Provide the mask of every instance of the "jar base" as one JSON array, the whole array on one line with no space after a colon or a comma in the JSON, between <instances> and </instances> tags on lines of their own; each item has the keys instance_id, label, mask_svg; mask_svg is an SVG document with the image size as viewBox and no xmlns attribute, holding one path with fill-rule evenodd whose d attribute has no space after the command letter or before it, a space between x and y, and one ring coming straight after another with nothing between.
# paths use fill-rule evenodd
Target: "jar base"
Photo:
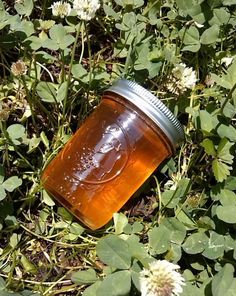
<instances>
[{"instance_id":1,"label":"jar base","mask_svg":"<svg viewBox=\"0 0 236 296\"><path fill-rule=\"evenodd\" d=\"M96 230L102 227L108 223L112 218L112 217L104 223L103 223L100 225L94 225L94 223L92 223L77 209L72 208L69 202L66 202L68 201L56 191L50 187L44 185L44 187L48 194L54 199L61 205L69 211L75 218L79 220L82 226L85 227L89 228L91 230Z\"/></svg>"}]
</instances>

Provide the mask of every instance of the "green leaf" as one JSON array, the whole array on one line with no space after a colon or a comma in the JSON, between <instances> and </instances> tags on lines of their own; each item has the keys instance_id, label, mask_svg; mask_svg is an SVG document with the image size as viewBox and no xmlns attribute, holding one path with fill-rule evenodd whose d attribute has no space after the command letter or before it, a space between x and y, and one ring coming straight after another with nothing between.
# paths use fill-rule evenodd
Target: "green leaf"
<instances>
[{"instance_id":1,"label":"green leaf","mask_svg":"<svg viewBox=\"0 0 236 296\"><path fill-rule=\"evenodd\" d=\"M7 130L9 137L13 140L23 138L25 135L25 127L23 125L19 124L14 124L10 125L7 129Z\"/></svg>"},{"instance_id":2,"label":"green leaf","mask_svg":"<svg viewBox=\"0 0 236 296\"><path fill-rule=\"evenodd\" d=\"M177 189L175 191L175 199L176 197L178 198L182 198L186 196L186 195L189 191L191 187L191 180L188 178L183 178L178 182Z\"/></svg>"},{"instance_id":3,"label":"green leaf","mask_svg":"<svg viewBox=\"0 0 236 296\"><path fill-rule=\"evenodd\" d=\"M215 225L214 221L209 217L207 216L203 216L199 218L197 222L200 229L201 228L206 229L206 230L210 230L215 229Z\"/></svg>"},{"instance_id":4,"label":"green leaf","mask_svg":"<svg viewBox=\"0 0 236 296\"><path fill-rule=\"evenodd\" d=\"M62 218L63 220L69 223L72 222L73 217L72 216L72 215L68 210L63 207L59 207L58 209L58 213Z\"/></svg>"},{"instance_id":5,"label":"green leaf","mask_svg":"<svg viewBox=\"0 0 236 296\"><path fill-rule=\"evenodd\" d=\"M233 192L233 191L226 189L222 189L220 192L220 199L219 199L222 205L225 206L232 205L236 205L236 193Z\"/></svg>"},{"instance_id":6,"label":"green leaf","mask_svg":"<svg viewBox=\"0 0 236 296\"><path fill-rule=\"evenodd\" d=\"M200 110L199 113L200 120L201 130L205 131L209 133L212 131L213 127L213 122L212 115L205 110Z\"/></svg>"},{"instance_id":7,"label":"green leaf","mask_svg":"<svg viewBox=\"0 0 236 296\"><path fill-rule=\"evenodd\" d=\"M5 200L6 194L5 189L3 187L1 183L0 188L0 200L1 202L4 198Z\"/></svg>"},{"instance_id":8,"label":"green leaf","mask_svg":"<svg viewBox=\"0 0 236 296\"><path fill-rule=\"evenodd\" d=\"M57 47L63 50L65 49L74 42L75 38L72 35L68 34L67 33L63 25L61 24L57 25L54 25L49 31L49 35L53 42L54 42L59 46Z\"/></svg>"},{"instance_id":9,"label":"green leaf","mask_svg":"<svg viewBox=\"0 0 236 296\"><path fill-rule=\"evenodd\" d=\"M179 221L175 218L169 217L171 218L164 218L161 225L164 225L168 230L170 234L170 238L171 242L177 244L181 244L185 238L186 236L186 229L184 225Z\"/></svg>"},{"instance_id":10,"label":"green leaf","mask_svg":"<svg viewBox=\"0 0 236 296\"><path fill-rule=\"evenodd\" d=\"M159 18L157 18L157 14L159 13L161 4L160 1L151 2L149 1L148 0L147 4L143 10L143 15L148 17L149 22L151 25L155 25L159 22L161 22L161 19Z\"/></svg>"},{"instance_id":11,"label":"green leaf","mask_svg":"<svg viewBox=\"0 0 236 296\"><path fill-rule=\"evenodd\" d=\"M6 190L10 192L11 192L17 188L18 187L22 185L22 180L16 176L12 176L6 180L2 185L4 188Z\"/></svg>"},{"instance_id":12,"label":"green leaf","mask_svg":"<svg viewBox=\"0 0 236 296\"><path fill-rule=\"evenodd\" d=\"M75 38L71 35L67 34L62 41L62 42L59 43L59 48L63 50L67 49L67 47L69 47L75 40Z\"/></svg>"},{"instance_id":13,"label":"green leaf","mask_svg":"<svg viewBox=\"0 0 236 296\"><path fill-rule=\"evenodd\" d=\"M129 247L128 251L131 255L132 258L134 259L134 258L141 262L144 266L149 262L151 257L148 254L143 244L139 242L139 237L135 235L130 235L126 241L128 243Z\"/></svg>"},{"instance_id":14,"label":"green leaf","mask_svg":"<svg viewBox=\"0 0 236 296\"><path fill-rule=\"evenodd\" d=\"M230 81L228 81L228 77L225 75L219 76L215 75L217 74L211 73L211 77L215 83L219 85L220 86L224 87L222 88L231 89L232 87L232 85Z\"/></svg>"},{"instance_id":15,"label":"green leaf","mask_svg":"<svg viewBox=\"0 0 236 296\"><path fill-rule=\"evenodd\" d=\"M128 244L125 241L118 237L114 235L109 235L109 236L102 238L98 243L96 247L97 254L100 259L101 260L106 264L112 267L119 269L127 269L130 267L131 263L131 255L127 252L128 248Z\"/></svg>"},{"instance_id":16,"label":"green leaf","mask_svg":"<svg viewBox=\"0 0 236 296\"><path fill-rule=\"evenodd\" d=\"M57 92L56 99L57 102L60 102L64 100L68 94L67 91L68 82L66 81L64 81L59 87Z\"/></svg>"},{"instance_id":17,"label":"green leaf","mask_svg":"<svg viewBox=\"0 0 236 296\"><path fill-rule=\"evenodd\" d=\"M190 216L187 212L184 211L184 209L177 207L176 212L175 210L176 216L176 217L179 221L183 223L187 229L187 230L192 229L196 229L197 227L195 222Z\"/></svg>"},{"instance_id":18,"label":"green leaf","mask_svg":"<svg viewBox=\"0 0 236 296\"><path fill-rule=\"evenodd\" d=\"M214 146L213 142L209 139L204 139L201 144L201 145L204 149L207 154L210 155L215 156L216 154L215 146Z\"/></svg>"},{"instance_id":19,"label":"green leaf","mask_svg":"<svg viewBox=\"0 0 236 296\"><path fill-rule=\"evenodd\" d=\"M37 58L41 60L45 60L46 62L51 63L55 61L56 59L55 57L49 54L45 51L41 50L42 51L37 51L35 54Z\"/></svg>"},{"instance_id":20,"label":"green leaf","mask_svg":"<svg viewBox=\"0 0 236 296\"><path fill-rule=\"evenodd\" d=\"M45 39L41 41L41 46L44 48L51 50L58 50L59 48L59 47L58 43L54 40L52 40L48 38L49 39Z\"/></svg>"},{"instance_id":21,"label":"green leaf","mask_svg":"<svg viewBox=\"0 0 236 296\"><path fill-rule=\"evenodd\" d=\"M232 224L236 223L236 214L235 216L236 210L236 206L228 205L226 206L218 206L216 209L216 214L219 219L227 223L232 223Z\"/></svg>"},{"instance_id":22,"label":"green leaf","mask_svg":"<svg viewBox=\"0 0 236 296\"><path fill-rule=\"evenodd\" d=\"M29 37L24 41L26 45L31 46L29 47L33 50L38 50L42 45L42 40L39 38L35 36L31 36Z\"/></svg>"},{"instance_id":23,"label":"green leaf","mask_svg":"<svg viewBox=\"0 0 236 296\"><path fill-rule=\"evenodd\" d=\"M131 6L133 8L137 8L143 5L144 3L144 1L142 0L115 0L115 2L119 5L123 7L127 6Z\"/></svg>"},{"instance_id":24,"label":"green leaf","mask_svg":"<svg viewBox=\"0 0 236 296\"><path fill-rule=\"evenodd\" d=\"M36 89L37 93L41 99L45 102L49 102L54 103L56 102L56 87L54 83L48 82L44 82L42 81L37 84Z\"/></svg>"},{"instance_id":25,"label":"green leaf","mask_svg":"<svg viewBox=\"0 0 236 296\"><path fill-rule=\"evenodd\" d=\"M220 76L214 75L216 74L211 74L211 75L217 84L227 89L232 89L234 86L236 82L236 74L235 76L236 70L236 60L234 60L234 61L227 70L227 73Z\"/></svg>"},{"instance_id":26,"label":"green leaf","mask_svg":"<svg viewBox=\"0 0 236 296\"><path fill-rule=\"evenodd\" d=\"M118 23L115 25L117 29L121 30L122 31L131 31L130 34L132 34L132 29L136 28L137 30L137 17L135 13L133 12L129 12L131 13L126 13L123 15L122 24ZM131 37L127 44L131 44L132 40L133 40L134 36L129 36Z\"/></svg>"},{"instance_id":27,"label":"green leaf","mask_svg":"<svg viewBox=\"0 0 236 296\"><path fill-rule=\"evenodd\" d=\"M205 292L204 294L200 292L200 289L198 288L190 282L186 282L186 284L187 285L183 286L183 292L179 295L184 296L205 296Z\"/></svg>"},{"instance_id":28,"label":"green leaf","mask_svg":"<svg viewBox=\"0 0 236 296\"><path fill-rule=\"evenodd\" d=\"M180 9L183 11L187 11L186 12L192 8L193 6L193 1L191 0L176 0L177 5L179 8Z\"/></svg>"},{"instance_id":29,"label":"green leaf","mask_svg":"<svg viewBox=\"0 0 236 296\"><path fill-rule=\"evenodd\" d=\"M207 0L207 2L208 6L212 9L218 7L222 5L222 1L224 0Z\"/></svg>"},{"instance_id":30,"label":"green leaf","mask_svg":"<svg viewBox=\"0 0 236 296\"><path fill-rule=\"evenodd\" d=\"M56 229L68 229L68 228L70 224L67 222L63 221L59 221L54 223L53 222L53 227Z\"/></svg>"},{"instance_id":31,"label":"green leaf","mask_svg":"<svg viewBox=\"0 0 236 296\"><path fill-rule=\"evenodd\" d=\"M18 14L28 16L32 13L33 7L34 3L33 5L33 0L24 0L20 3L16 3L14 6L14 7L16 10Z\"/></svg>"},{"instance_id":32,"label":"green leaf","mask_svg":"<svg viewBox=\"0 0 236 296\"><path fill-rule=\"evenodd\" d=\"M233 62L227 70L227 79L230 83L231 81L231 88L233 87L236 82L236 76L235 78L236 68L236 61L235 58Z\"/></svg>"},{"instance_id":33,"label":"green leaf","mask_svg":"<svg viewBox=\"0 0 236 296\"><path fill-rule=\"evenodd\" d=\"M96 294L96 296L105 296L103 295L116 296L129 295L130 290L131 286L131 276L130 271L126 270L124 271L119 271L112 274L106 277L98 288Z\"/></svg>"},{"instance_id":34,"label":"green leaf","mask_svg":"<svg viewBox=\"0 0 236 296\"><path fill-rule=\"evenodd\" d=\"M114 213L113 216L115 230L115 234L118 234L116 235L123 233L124 226L125 227L128 223L128 218L122 213Z\"/></svg>"},{"instance_id":35,"label":"green leaf","mask_svg":"<svg viewBox=\"0 0 236 296\"><path fill-rule=\"evenodd\" d=\"M191 26L191 27L187 29L183 28L183 29L179 31L179 35L182 40L183 40L183 44L185 45L182 49L182 51L186 51L197 52L200 48L201 45L199 39L199 33L198 29L194 26Z\"/></svg>"},{"instance_id":36,"label":"green leaf","mask_svg":"<svg viewBox=\"0 0 236 296\"><path fill-rule=\"evenodd\" d=\"M60 43L61 39L62 41L66 34L66 31L63 25L61 24L57 24L59 25L55 25L50 28L49 33L50 38L56 42L56 43Z\"/></svg>"},{"instance_id":37,"label":"green leaf","mask_svg":"<svg viewBox=\"0 0 236 296\"><path fill-rule=\"evenodd\" d=\"M171 243L170 247L166 255L165 254L165 259L172 262L178 262L181 258L182 254L181 250L181 246L174 243Z\"/></svg>"},{"instance_id":38,"label":"green leaf","mask_svg":"<svg viewBox=\"0 0 236 296\"><path fill-rule=\"evenodd\" d=\"M97 291L101 284L101 281L96 281L96 282L84 290L83 295L84 296L93 296L97 295Z\"/></svg>"},{"instance_id":39,"label":"green leaf","mask_svg":"<svg viewBox=\"0 0 236 296\"><path fill-rule=\"evenodd\" d=\"M1 30L8 25L11 24L12 20L13 20L13 16L10 16L6 11L0 10L0 30ZM18 18L18 16L14 16L14 17L15 22Z\"/></svg>"},{"instance_id":40,"label":"green leaf","mask_svg":"<svg viewBox=\"0 0 236 296\"><path fill-rule=\"evenodd\" d=\"M123 6L132 6L133 8L137 8L143 6L144 2L144 0L122 0Z\"/></svg>"},{"instance_id":41,"label":"green leaf","mask_svg":"<svg viewBox=\"0 0 236 296\"><path fill-rule=\"evenodd\" d=\"M222 3L223 1L223 5L229 5L227 6L235 5L235 0L223 0Z\"/></svg>"},{"instance_id":42,"label":"green leaf","mask_svg":"<svg viewBox=\"0 0 236 296\"><path fill-rule=\"evenodd\" d=\"M226 8L220 7L222 8L217 8L213 9L213 17L209 20L209 24L211 25L215 25L213 24L220 26L229 22L230 17L230 13L227 12Z\"/></svg>"},{"instance_id":43,"label":"green leaf","mask_svg":"<svg viewBox=\"0 0 236 296\"><path fill-rule=\"evenodd\" d=\"M6 215L8 216L5 218L5 221L6 225L12 227L10 228L15 228L17 229L19 225L19 223L16 218L15 216Z\"/></svg>"},{"instance_id":44,"label":"green leaf","mask_svg":"<svg viewBox=\"0 0 236 296\"><path fill-rule=\"evenodd\" d=\"M182 51L183 51L198 52L200 48L201 44L199 43L197 44L193 44L184 46L182 49Z\"/></svg>"},{"instance_id":45,"label":"green leaf","mask_svg":"<svg viewBox=\"0 0 236 296\"><path fill-rule=\"evenodd\" d=\"M131 276L132 282L138 291L140 291L140 271L143 269L139 266L141 265L136 261L135 260L131 268Z\"/></svg>"},{"instance_id":46,"label":"green leaf","mask_svg":"<svg viewBox=\"0 0 236 296\"><path fill-rule=\"evenodd\" d=\"M225 189L232 190L236 190L236 177L234 176L229 176L227 179L225 186Z\"/></svg>"},{"instance_id":47,"label":"green leaf","mask_svg":"<svg viewBox=\"0 0 236 296\"><path fill-rule=\"evenodd\" d=\"M209 28L205 30L201 36L200 41L202 44L207 45L212 44L216 42L219 35L219 26L215 24Z\"/></svg>"},{"instance_id":48,"label":"green leaf","mask_svg":"<svg viewBox=\"0 0 236 296\"><path fill-rule=\"evenodd\" d=\"M17 246L20 241L21 235L14 233L13 233L10 238L9 245L10 243L10 245L13 249Z\"/></svg>"},{"instance_id":49,"label":"green leaf","mask_svg":"<svg viewBox=\"0 0 236 296\"><path fill-rule=\"evenodd\" d=\"M230 154L230 148L235 144L230 142L225 138L222 138L220 142L217 149L217 154L218 158L225 162L232 165L234 156Z\"/></svg>"},{"instance_id":50,"label":"green leaf","mask_svg":"<svg viewBox=\"0 0 236 296\"><path fill-rule=\"evenodd\" d=\"M143 224L137 221L135 221L132 225L132 233L138 233L142 231L144 227Z\"/></svg>"},{"instance_id":51,"label":"green leaf","mask_svg":"<svg viewBox=\"0 0 236 296\"><path fill-rule=\"evenodd\" d=\"M149 73L149 79L151 79L158 75L162 65L162 62L148 62L147 65L147 69Z\"/></svg>"},{"instance_id":52,"label":"green leaf","mask_svg":"<svg viewBox=\"0 0 236 296\"><path fill-rule=\"evenodd\" d=\"M111 16L111 17L115 19L113 20L118 20L119 18L119 14L115 12L111 6L107 5L104 3L103 5L103 9L105 13L107 16Z\"/></svg>"},{"instance_id":53,"label":"green leaf","mask_svg":"<svg viewBox=\"0 0 236 296\"><path fill-rule=\"evenodd\" d=\"M161 201L164 206L168 208L175 208L179 201L179 197L176 195L175 194L176 191L174 190L167 190L163 192L161 196Z\"/></svg>"},{"instance_id":54,"label":"green leaf","mask_svg":"<svg viewBox=\"0 0 236 296\"><path fill-rule=\"evenodd\" d=\"M24 269L27 273L35 274L37 271L37 270L34 264L33 264L23 255L21 255L21 263Z\"/></svg>"},{"instance_id":55,"label":"green leaf","mask_svg":"<svg viewBox=\"0 0 236 296\"><path fill-rule=\"evenodd\" d=\"M40 134L40 137L43 143L48 150L49 147L49 141L44 131L43 130Z\"/></svg>"},{"instance_id":56,"label":"green leaf","mask_svg":"<svg viewBox=\"0 0 236 296\"><path fill-rule=\"evenodd\" d=\"M229 102L227 102L223 109L223 114L227 117L231 119L235 116L236 112L236 107Z\"/></svg>"},{"instance_id":57,"label":"green leaf","mask_svg":"<svg viewBox=\"0 0 236 296\"><path fill-rule=\"evenodd\" d=\"M169 239L170 234L169 230L163 225L162 224L158 227L155 227L151 229L148 233L149 241L149 246L154 254L162 254L168 250L170 246L170 237Z\"/></svg>"},{"instance_id":58,"label":"green leaf","mask_svg":"<svg viewBox=\"0 0 236 296\"><path fill-rule=\"evenodd\" d=\"M34 29L34 25L33 22L25 20L24 20L19 23L16 22L11 24L11 30L13 30L17 32L23 32L23 34L24 34L28 37L32 35L35 31Z\"/></svg>"},{"instance_id":59,"label":"green leaf","mask_svg":"<svg viewBox=\"0 0 236 296\"><path fill-rule=\"evenodd\" d=\"M29 142L29 148L27 153L29 154L36 150L36 149L39 145L41 141L41 139L34 136L33 137L29 139L28 144Z\"/></svg>"},{"instance_id":60,"label":"green leaf","mask_svg":"<svg viewBox=\"0 0 236 296\"><path fill-rule=\"evenodd\" d=\"M220 125L217 130L218 135L222 138L226 138L225 137L229 139L230 141L235 142L236 142L236 129L231 125L220 124Z\"/></svg>"},{"instance_id":61,"label":"green leaf","mask_svg":"<svg viewBox=\"0 0 236 296\"><path fill-rule=\"evenodd\" d=\"M205 249L202 254L205 257L209 259L216 259L222 257L224 253L225 243L225 241L224 236L217 233L213 231L210 231L210 237L206 245L205 244Z\"/></svg>"},{"instance_id":62,"label":"green leaf","mask_svg":"<svg viewBox=\"0 0 236 296\"><path fill-rule=\"evenodd\" d=\"M223 296L221 295L227 296L231 296L235 295L235 289L233 292L231 286L232 288L233 281L235 281L234 276L234 267L230 264L226 263L222 269L213 277L211 286L213 296ZM230 291L231 289L231 293Z\"/></svg>"},{"instance_id":63,"label":"green leaf","mask_svg":"<svg viewBox=\"0 0 236 296\"><path fill-rule=\"evenodd\" d=\"M80 64L73 64L72 69L72 73L73 77L79 80L80 80L85 83L89 81L89 78L88 73L84 67Z\"/></svg>"},{"instance_id":64,"label":"green leaf","mask_svg":"<svg viewBox=\"0 0 236 296\"><path fill-rule=\"evenodd\" d=\"M75 222L73 222L69 227L69 231L73 234L77 235L81 235L84 231L85 230L79 223Z\"/></svg>"},{"instance_id":65,"label":"green leaf","mask_svg":"<svg viewBox=\"0 0 236 296\"><path fill-rule=\"evenodd\" d=\"M199 42L199 33L198 29L194 26L192 26L186 30L183 37L184 37L183 41L185 45L189 45L189 44L193 45L194 44L198 44Z\"/></svg>"},{"instance_id":66,"label":"green leaf","mask_svg":"<svg viewBox=\"0 0 236 296\"><path fill-rule=\"evenodd\" d=\"M224 236L225 240L225 249L226 253L228 251L234 250L234 249L236 246L234 239L229 235L226 235Z\"/></svg>"},{"instance_id":67,"label":"green leaf","mask_svg":"<svg viewBox=\"0 0 236 296\"><path fill-rule=\"evenodd\" d=\"M43 202L47 205L50 206L54 206L55 204L55 203L51 197L49 195L46 190L43 190L42 194L43 198Z\"/></svg>"},{"instance_id":68,"label":"green leaf","mask_svg":"<svg viewBox=\"0 0 236 296\"><path fill-rule=\"evenodd\" d=\"M1 276L0 279L0 291L4 290L6 286L6 284L3 278Z\"/></svg>"},{"instance_id":69,"label":"green leaf","mask_svg":"<svg viewBox=\"0 0 236 296\"><path fill-rule=\"evenodd\" d=\"M97 278L95 270L90 268L91 269L89 269L85 271L78 271L73 273L71 277L71 280L75 283L79 285L87 284L91 284L97 281Z\"/></svg>"},{"instance_id":70,"label":"green leaf","mask_svg":"<svg viewBox=\"0 0 236 296\"><path fill-rule=\"evenodd\" d=\"M217 181L220 182L224 181L227 177L229 174L230 176L230 171L232 168L226 164L221 162L220 160L216 159L214 159L212 163L212 167L214 175Z\"/></svg>"},{"instance_id":71,"label":"green leaf","mask_svg":"<svg viewBox=\"0 0 236 296\"><path fill-rule=\"evenodd\" d=\"M208 238L205 233L203 233L197 232L199 233L194 233L189 236L186 240L182 247L187 254L197 254L203 252L204 248L205 250L205 245L207 244L208 240Z\"/></svg>"}]
</instances>

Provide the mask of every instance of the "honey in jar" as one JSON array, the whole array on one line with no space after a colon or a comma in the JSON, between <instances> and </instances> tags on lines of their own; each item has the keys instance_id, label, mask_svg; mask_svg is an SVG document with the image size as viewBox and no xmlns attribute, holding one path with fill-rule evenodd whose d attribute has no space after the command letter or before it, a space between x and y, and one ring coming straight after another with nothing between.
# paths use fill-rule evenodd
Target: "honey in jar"
<instances>
[{"instance_id":1,"label":"honey in jar","mask_svg":"<svg viewBox=\"0 0 236 296\"><path fill-rule=\"evenodd\" d=\"M136 83L122 79L117 81L109 88L105 92L99 105L86 120L55 158L49 164L43 172L42 180L44 188L81 221L90 228L94 230L103 226L112 218L113 214L119 210L162 162L174 153L176 145L183 140L184 134L180 123L163 103L148 91Z\"/></svg>"}]
</instances>

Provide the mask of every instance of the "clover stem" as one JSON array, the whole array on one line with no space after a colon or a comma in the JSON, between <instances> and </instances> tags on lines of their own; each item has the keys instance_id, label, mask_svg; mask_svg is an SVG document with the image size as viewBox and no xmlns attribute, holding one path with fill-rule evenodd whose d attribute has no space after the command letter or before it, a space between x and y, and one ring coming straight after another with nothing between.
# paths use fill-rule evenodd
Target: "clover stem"
<instances>
[{"instance_id":1,"label":"clover stem","mask_svg":"<svg viewBox=\"0 0 236 296\"><path fill-rule=\"evenodd\" d=\"M89 60L89 90L91 85L92 71L93 67L92 66L92 57L91 46L89 37L88 30L87 26L85 26L86 37L87 41L88 48Z\"/></svg>"},{"instance_id":2,"label":"clover stem","mask_svg":"<svg viewBox=\"0 0 236 296\"><path fill-rule=\"evenodd\" d=\"M62 115L63 120L65 119L66 107L67 103L68 91L71 80L72 67L73 65L75 54L76 49L79 37L83 23L79 23L77 27L77 30L75 40L72 49L70 62L69 66L69 70L67 79L67 83L65 97L63 107L63 117Z\"/></svg>"},{"instance_id":3,"label":"clover stem","mask_svg":"<svg viewBox=\"0 0 236 296\"><path fill-rule=\"evenodd\" d=\"M236 86L236 82L230 90L226 98L221 107L221 113L223 113L223 111L226 105L232 97L234 90L235 92Z\"/></svg>"}]
</instances>

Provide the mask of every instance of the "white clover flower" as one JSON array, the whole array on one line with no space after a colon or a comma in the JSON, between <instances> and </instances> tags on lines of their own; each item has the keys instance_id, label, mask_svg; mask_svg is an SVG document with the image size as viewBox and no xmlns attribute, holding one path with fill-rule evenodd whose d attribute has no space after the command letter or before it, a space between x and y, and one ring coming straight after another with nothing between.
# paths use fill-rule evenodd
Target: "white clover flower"
<instances>
[{"instance_id":1,"label":"white clover flower","mask_svg":"<svg viewBox=\"0 0 236 296\"><path fill-rule=\"evenodd\" d=\"M55 16L60 16L58 17L63 18L69 15L71 11L71 5L69 3L61 1L56 1L58 2L54 2L51 7L52 10L52 14Z\"/></svg>"},{"instance_id":2,"label":"white clover flower","mask_svg":"<svg viewBox=\"0 0 236 296\"><path fill-rule=\"evenodd\" d=\"M178 79L180 80L180 84L181 84L183 88L189 88L189 89L193 88L196 84L196 80L197 81L195 70L194 72L191 66L191 68L185 66L187 65L183 63L179 63L173 70L173 76Z\"/></svg>"},{"instance_id":3,"label":"white clover flower","mask_svg":"<svg viewBox=\"0 0 236 296\"><path fill-rule=\"evenodd\" d=\"M100 5L100 4L98 0L74 0L73 5L73 7L78 15L79 19L87 21L90 20L95 17L95 14L98 9L99 9Z\"/></svg>"},{"instance_id":4,"label":"white clover flower","mask_svg":"<svg viewBox=\"0 0 236 296\"><path fill-rule=\"evenodd\" d=\"M175 270L180 268L178 265L171 263L166 260L156 260L149 264L149 269L145 269L140 272L140 280L141 296L178 296L183 290L182 286L185 285L184 279L180 273Z\"/></svg>"},{"instance_id":5,"label":"white clover flower","mask_svg":"<svg viewBox=\"0 0 236 296\"><path fill-rule=\"evenodd\" d=\"M12 63L11 67L11 71L14 76L18 76L25 75L27 72L27 67L25 63L26 62L21 61L23 60L19 60L16 62Z\"/></svg>"},{"instance_id":6,"label":"white clover flower","mask_svg":"<svg viewBox=\"0 0 236 296\"><path fill-rule=\"evenodd\" d=\"M183 86L184 86L189 89L192 89L196 84L197 80L195 71L193 71L192 67L190 68L186 67L183 72L183 75L182 80Z\"/></svg>"},{"instance_id":7,"label":"white clover flower","mask_svg":"<svg viewBox=\"0 0 236 296\"><path fill-rule=\"evenodd\" d=\"M192 89L196 84L197 80L196 76L196 72L191 68L186 66L184 63L181 63L176 65L172 72L172 76L170 78L170 82L166 85L169 91L176 94L182 93L188 89Z\"/></svg>"}]
</instances>

